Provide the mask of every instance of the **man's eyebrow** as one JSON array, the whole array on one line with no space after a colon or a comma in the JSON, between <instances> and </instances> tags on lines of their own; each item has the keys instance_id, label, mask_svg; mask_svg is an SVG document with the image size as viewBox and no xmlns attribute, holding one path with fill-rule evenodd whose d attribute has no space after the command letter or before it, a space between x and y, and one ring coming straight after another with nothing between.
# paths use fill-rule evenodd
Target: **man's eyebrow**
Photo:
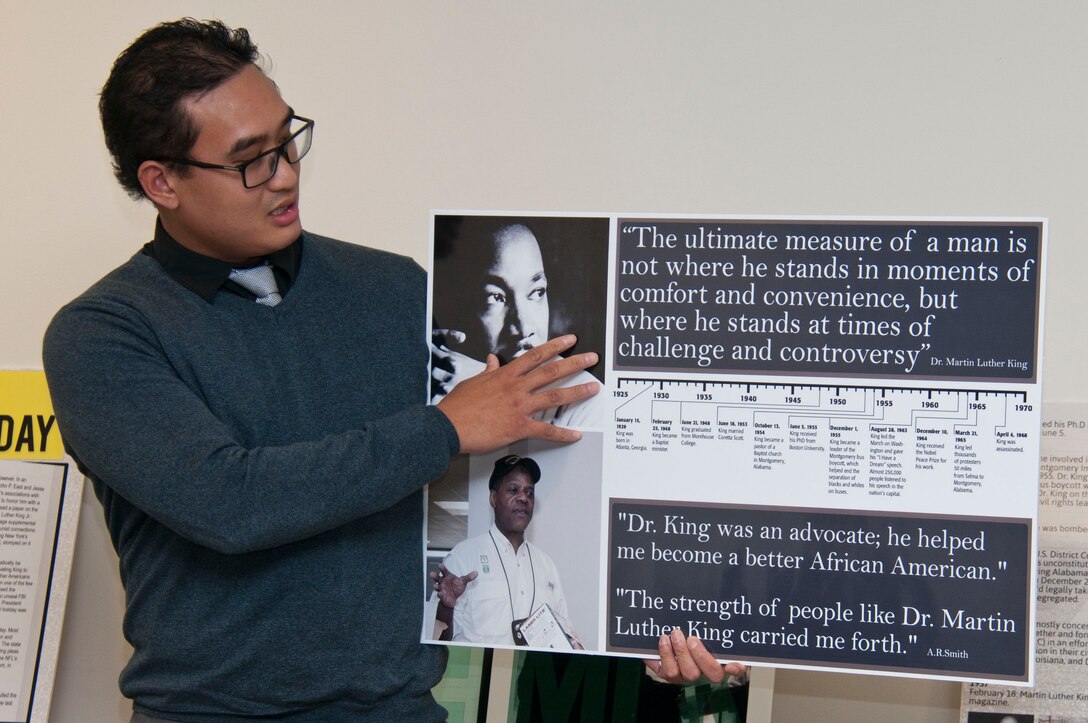
<instances>
[{"instance_id":1,"label":"man's eyebrow","mask_svg":"<svg viewBox=\"0 0 1088 723\"><path fill-rule=\"evenodd\" d=\"M505 288L510 288L508 283L505 278L492 274L486 274L484 277L484 283L502 287ZM544 270L540 270L533 275L530 280L533 282L537 282L546 279L546 273Z\"/></svg>"},{"instance_id":2,"label":"man's eyebrow","mask_svg":"<svg viewBox=\"0 0 1088 723\"><path fill-rule=\"evenodd\" d=\"M251 148L255 146L259 148L263 146L268 139L267 133L259 135L243 137L236 141L229 152L229 155L235 155ZM280 127L288 125L294 116L294 109L289 107L286 115L280 125Z\"/></svg>"}]
</instances>

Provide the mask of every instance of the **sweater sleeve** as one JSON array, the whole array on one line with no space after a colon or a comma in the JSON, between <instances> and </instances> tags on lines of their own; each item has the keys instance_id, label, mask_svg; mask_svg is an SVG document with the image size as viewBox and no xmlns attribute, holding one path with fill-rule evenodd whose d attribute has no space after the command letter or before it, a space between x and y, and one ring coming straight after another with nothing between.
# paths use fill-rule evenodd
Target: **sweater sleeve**
<instances>
[{"instance_id":1,"label":"sweater sleeve","mask_svg":"<svg viewBox=\"0 0 1088 723\"><path fill-rule=\"evenodd\" d=\"M54 407L65 444L83 472L161 524L194 543L225 553L240 553L269 548L301 540L386 509L442 474L459 445L456 432L441 411L420 403L348 431L281 445L249 447L242 445L193 388L183 382L155 339L155 332L136 310L109 298L98 297L75 302L56 315L44 339L44 364Z\"/></svg>"}]
</instances>

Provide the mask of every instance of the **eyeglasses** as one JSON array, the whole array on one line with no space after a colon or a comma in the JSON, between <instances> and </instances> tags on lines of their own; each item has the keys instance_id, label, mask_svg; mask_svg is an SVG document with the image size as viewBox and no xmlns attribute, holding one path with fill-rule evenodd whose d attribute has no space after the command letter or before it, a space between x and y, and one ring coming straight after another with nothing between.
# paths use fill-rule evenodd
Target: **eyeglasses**
<instances>
[{"instance_id":1,"label":"eyeglasses","mask_svg":"<svg viewBox=\"0 0 1088 723\"><path fill-rule=\"evenodd\" d=\"M201 168L227 170L240 172L244 186L249 189L257 187L269 181L276 174L281 156L291 164L296 164L307 154L312 145L314 120L298 116L291 116L289 128L289 137L285 142L267 151L244 163L237 165L212 164L189 159L166 158L162 161L185 164Z\"/></svg>"}]
</instances>

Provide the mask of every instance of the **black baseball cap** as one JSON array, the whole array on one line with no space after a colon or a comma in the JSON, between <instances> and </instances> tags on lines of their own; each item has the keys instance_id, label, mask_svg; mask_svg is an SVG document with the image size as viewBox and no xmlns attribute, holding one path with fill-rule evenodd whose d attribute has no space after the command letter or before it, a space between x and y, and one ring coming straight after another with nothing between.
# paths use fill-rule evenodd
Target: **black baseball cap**
<instances>
[{"instance_id":1,"label":"black baseball cap","mask_svg":"<svg viewBox=\"0 0 1088 723\"><path fill-rule=\"evenodd\" d=\"M533 459L511 454L498 459L489 480L489 489L495 490L499 484L510 472L519 467L523 469L528 473L534 484L540 481L541 475L540 467Z\"/></svg>"}]
</instances>

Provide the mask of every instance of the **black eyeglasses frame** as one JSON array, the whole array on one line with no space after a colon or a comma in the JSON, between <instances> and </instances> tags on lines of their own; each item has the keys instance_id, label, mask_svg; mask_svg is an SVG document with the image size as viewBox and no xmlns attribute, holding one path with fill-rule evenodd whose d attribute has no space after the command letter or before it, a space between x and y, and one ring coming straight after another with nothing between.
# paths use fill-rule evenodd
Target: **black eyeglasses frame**
<instances>
[{"instance_id":1,"label":"black eyeglasses frame","mask_svg":"<svg viewBox=\"0 0 1088 723\"><path fill-rule=\"evenodd\" d=\"M207 169L236 171L240 173L244 187L248 189L256 188L266 183L274 177L277 171L280 157L284 157L292 165L298 163L309 151L312 146L312 134L315 124L315 120L293 114L290 120L303 122L303 126L281 144L268 150L264 151L249 161L236 165L228 165L208 163L191 159L171 158L158 159L162 162L177 163ZM266 159L270 154L273 158L269 176L260 182L251 185L247 182L246 169L256 163ZM287 155L287 149L298 137L306 132L310 132L310 142L293 162Z\"/></svg>"}]
</instances>

